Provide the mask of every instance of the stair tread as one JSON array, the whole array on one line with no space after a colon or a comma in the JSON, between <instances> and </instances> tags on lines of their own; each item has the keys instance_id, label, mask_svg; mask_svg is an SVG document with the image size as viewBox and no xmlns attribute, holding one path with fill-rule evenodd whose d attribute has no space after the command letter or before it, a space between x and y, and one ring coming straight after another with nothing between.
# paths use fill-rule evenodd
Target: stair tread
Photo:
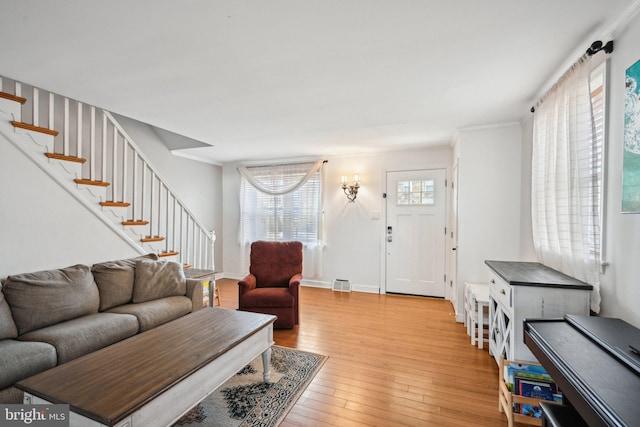
<instances>
[{"instance_id":1,"label":"stair tread","mask_svg":"<svg viewBox=\"0 0 640 427\"><path fill-rule=\"evenodd\" d=\"M144 220L127 220L122 222L122 225L128 226L135 225L145 225L149 224L149 222Z\"/></svg>"},{"instance_id":2,"label":"stair tread","mask_svg":"<svg viewBox=\"0 0 640 427\"><path fill-rule=\"evenodd\" d=\"M141 242L154 242L161 241L165 240L165 237L157 236L146 236L148 237L141 238Z\"/></svg>"},{"instance_id":3,"label":"stair tread","mask_svg":"<svg viewBox=\"0 0 640 427\"><path fill-rule=\"evenodd\" d=\"M175 251L169 251L165 252L157 253L158 257L163 257L174 256L179 254L179 252Z\"/></svg>"},{"instance_id":4,"label":"stair tread","mask_svg":"<svg viewBox=\"0 0 640 427\"><path fill-rule=\"evenodd\" d=\"M44 155L51 159L74 162L79 163L85 163L86 159L78 157L65 155L57 153L50 153L48 152Z\"/></svg>"},{"instance_id":5,"label":"stair tread","mask_svg":"<svg viewBox=\"0 0 640 427\"><path fill-rule=\"evenodd\" d=\"M54 136L57 136L59 132L58 131L42 127L41 127L26 123L14 121L11 121L12 125L15 127L46 134Z\"/></svg>"},{"instance_id":6,"label":"stair tread","mask_svg":"<svg viewBox=\"0 0 640 427\"><path fill-rule=\"evenodd\" d=\"M129 207L130 205L130 203L126 202L106 201L102 201L104 202L100 202L100 205L104 207Z\"/></svg>"},{"instance_id":7,"label":"stair tread","mask_svg":"<svg viewBox=\"0 0 640 427\"><path fill-rule=\"evenodd\" d=\"M106 187L110 185L110 183L102 181L96 181L85 179L77 179L79 178L73 180L78 184L87 185L99 186Z\"/></svg>"},{"instance_id":8,"label":"stair tread","mask_svg":"<svg viewBox=\"0 0 640 427\"><path fill-rule=\"evenodd\" d=\"M18 96L4 92L0 91L0 98L2 98L18 102L21 104L25 104L27 100L26 98Z\"/></svg>"}]
</instances>

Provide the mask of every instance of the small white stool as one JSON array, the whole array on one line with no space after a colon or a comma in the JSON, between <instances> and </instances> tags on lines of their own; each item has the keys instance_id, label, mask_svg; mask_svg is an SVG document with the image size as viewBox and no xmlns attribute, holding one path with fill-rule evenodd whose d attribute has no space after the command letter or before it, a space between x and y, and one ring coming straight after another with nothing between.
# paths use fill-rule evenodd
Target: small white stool
<instances>
[{"instance_id":1,"label":"small white stool","mask_svg":"<svg viewBox=\"0 0 640 427\"><path fill-rule=\"evenodd\" d=\"M489 339L484 338L484 329L485 325L484 312L489 310L489 287L488 283L471 283L465 282L465 303L466 315L465 317L468 335L470 335L472 345L476 345L476 340L479 349L483 349L483 343Z\"/></svg>"}]
</instances>

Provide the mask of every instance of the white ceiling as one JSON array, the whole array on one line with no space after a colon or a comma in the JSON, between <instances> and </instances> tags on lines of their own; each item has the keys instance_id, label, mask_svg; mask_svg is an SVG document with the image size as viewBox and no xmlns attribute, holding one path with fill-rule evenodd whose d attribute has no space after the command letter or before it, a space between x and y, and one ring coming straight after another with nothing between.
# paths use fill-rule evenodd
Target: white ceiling
<instances>
[{"instance_id":1,"label":"white ceiling","mask_svg":"<svg viewBox=\"0 0 640 427\"><path fill-rule=\"evenodd\" d=\"M217 162L354 154L449 144L456 129L517 121L526 113L558 71L577 58L602 31L624 13L634 0L225 0L120 0L98 1L76 0L0 0L0 75L24 81L211 145L189 150L191 155Z\"/></svg>"}]
</instances>

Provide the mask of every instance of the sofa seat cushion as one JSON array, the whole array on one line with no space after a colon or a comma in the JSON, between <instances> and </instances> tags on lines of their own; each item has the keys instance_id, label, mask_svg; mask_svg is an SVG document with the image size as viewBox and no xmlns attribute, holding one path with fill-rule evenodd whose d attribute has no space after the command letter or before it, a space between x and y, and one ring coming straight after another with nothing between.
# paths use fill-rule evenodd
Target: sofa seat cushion
<instances>
[{"instance_id":1,"label":"sofa seat cushion","mask_svg":"<svg viewBox=\"0 0 640 427\"><path fill-rule=\"evenodd\" d=\"M58 364L62 364L132 336L138 332L138 322L135 316L125 314L103 313L95 313L27 333L18 338L23 341L37 341L49 343L56 348Z\"/></svg>"},{"instance_id":2,"label":"sofa seat cushion","mask_svg":"<svg viewBox=\"0 0 640 427\"><path fill-rule=\"evenodd\" d=\"M140 332L146 331L169 321L176 319L189 313L192 311L192 303L191 299L185 296L175 296L146 302L123 305L112 309L107 312L112 313L131 314L138 318Z\"/></svg>"},{"instance_id":3,"label":"sofa seat cushion","mask_svg":"<svg viewBox=\"0 0 640 427\"><path fill-rule=\"evenodd\" d=\"M97 313L99 306L99 292L92 275L89 267L85 265L76 265L67 268L14 275L8 277L5 281L2 289L7 302L11 309L20 336L30 331L45 327L92 313Z\"/></svg>"},{"instance_id":4,"label":"sofa seat cushion","mask_svg":"<svg viewBox=\"0 0 640 427\"><path fill-rule=\"evenodd\" d=\"M0 341L0 389L8 387L19 381L56 366L57 362L56 353L56 349L52 345L41 342L27 342L7 339Z\"/></svg>"},{"instance_id":5,"label":"sofa seat cushion","mask_svg":"<svg viewBox=\"0 0 640 427\"><path fill-rule=\"evenodd\" d=\"M256 288L251 290L243 295L243 307L293 307L295 304L295 299L288 288Z\"/></svg>"}]
</instances>

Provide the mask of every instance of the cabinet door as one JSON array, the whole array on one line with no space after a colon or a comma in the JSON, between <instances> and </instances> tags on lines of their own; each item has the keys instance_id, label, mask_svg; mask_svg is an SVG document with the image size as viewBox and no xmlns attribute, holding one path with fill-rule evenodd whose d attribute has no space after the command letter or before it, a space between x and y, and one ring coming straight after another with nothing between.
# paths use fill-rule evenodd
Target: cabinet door
<instances>
[{"instance_id":1,"label":"cabinet door","mask_svg":"<svg viewBox=\"0 0 640 427\"><path fill-rule=\"evenodd\" d=\"M489 351L499 365L500 355L507 359L513 359L512 332L512 318L508 311L491 295L489 304L490 310L489 346Z\"/></svg>"}]
</instances>

